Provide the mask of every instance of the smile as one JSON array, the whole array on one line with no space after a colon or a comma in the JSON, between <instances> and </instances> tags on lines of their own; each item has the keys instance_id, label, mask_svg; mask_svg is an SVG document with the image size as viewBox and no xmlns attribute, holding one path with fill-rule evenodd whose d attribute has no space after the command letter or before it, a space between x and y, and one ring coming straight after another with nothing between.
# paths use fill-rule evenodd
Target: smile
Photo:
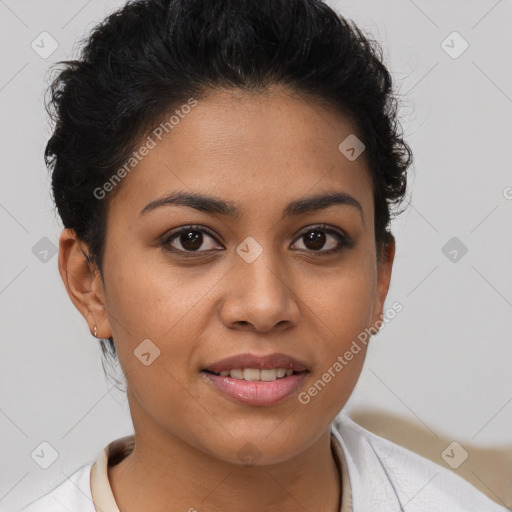
<instances>
[{"instance_id":1,"label":"smile","mask_svg":"<svg viewBox=\"0 0 512 512\"><path fill-rule=\"evenodd\" d=\"M250 381L261 381L270 382L293 374L294 370L285 368L267 369L262 369L246 368L244 369L239 369L223 370L218 373L212 372L213 374L225 377L229 376L235 379Z\"/></svg>"},{"instance_id":2,"label":"smile","mask_svg":"<svg viewBox=\"0 0 512 512\"><path fill-rule=\"evenodd\" d=\"M229 373L229 375L222 375L207 371L200 372L214 391L231 400L250 406L268 406L280 403L296 393L303 380L309 372L308 371L294 372L293 370L280 368L263 370L247 368L243 369L225 370L221 373Z\"/></svg>"}]
</instances>

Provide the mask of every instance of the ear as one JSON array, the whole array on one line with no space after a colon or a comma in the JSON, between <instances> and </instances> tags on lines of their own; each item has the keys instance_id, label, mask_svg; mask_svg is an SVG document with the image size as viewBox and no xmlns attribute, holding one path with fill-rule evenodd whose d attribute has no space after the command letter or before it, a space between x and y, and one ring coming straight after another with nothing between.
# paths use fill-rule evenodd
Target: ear
<instances>
[{"instance_id":1,"label":"ear","mask_svg":"<svg viewBox=\"0 0 512 512\"><path fill-rule=\"evenodd\" d=\"M86 320L89 326L90 331L94 333L94 327L97 326L97 338L108 338L112 336L111 328L109 323L103 285L99 269L89 259L89 250L86 244L79 239L73 229L66 228L62 232L59 239L59 253L58 262L59 272L72 302Z\"/></svg>"},{"instance_id":2,"label":"ear","mask_svg":"<svg viewBox=\"0 0 512 512\"><path fill-rule=\"evenodd\" d=\"M376 334L381 326L383 317L385 300L389 289L396 246L394 237L391 234L390 241L386 243L382 255L377 261L377 288L373 314L372 317L371 331Z\"/></svg>"}]
</instances>

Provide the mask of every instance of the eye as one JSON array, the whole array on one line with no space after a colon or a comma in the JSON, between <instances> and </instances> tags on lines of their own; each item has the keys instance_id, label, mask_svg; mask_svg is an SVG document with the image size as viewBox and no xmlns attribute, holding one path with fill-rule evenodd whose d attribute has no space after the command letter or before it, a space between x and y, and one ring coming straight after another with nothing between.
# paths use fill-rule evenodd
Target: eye
<instances>
[{"instance_id":1,"label":"eye","mask_svg":"<svg viewBox=\"0 0 512 512\"><path fill-rule=\"evenodd\" d=\"M352 240L348 236L341 233L324 225L320 225L309 228L301 234L297 240L302 240L306 250L310 252L317 252L322 255L330 254L339 252L346 247L352 247L353 245ZM327 244L327 250L320 250Z\"/></svg>"},{"instance_id":2,"label":"eye","mask_svg":"<svg viewBox=\"0 0 512 512\"><path fill-rule=\"evenodd\" d=\"M194 225L189 225L177 229L173 231L163 240L162 245L171 252L184 253L200 253L218 250L219 245L216 241L215 236L206 228ZM346 235L324 225L310 227L305 231L295 240L299 241L303 239L304 251L313 252L323 255L339 252L345 248L354 246L352 240ZM327 243L327 249L322 249Z\"/></svg>"},{"instance_id":3,"label":"eye","mask_svg":"<svg viewBox=\"0 0 512 512\"><path fill-rule=\"evenodd\" d=\"M166 249L172 252L182 252L186 253L195 252L207 252L211 250L215 250L217 243L212 243L215 239L212 233L205 228L193 225L189 225L178 229L169 234L164 240L162 244ZM206 248L203 247L203 250L199 250L206 242Z\"/></svg>"}]
</instances>

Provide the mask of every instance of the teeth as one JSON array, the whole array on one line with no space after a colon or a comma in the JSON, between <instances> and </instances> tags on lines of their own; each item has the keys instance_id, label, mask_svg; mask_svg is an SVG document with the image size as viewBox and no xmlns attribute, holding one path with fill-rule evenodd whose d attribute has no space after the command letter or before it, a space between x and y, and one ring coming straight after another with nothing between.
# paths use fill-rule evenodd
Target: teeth
<instances>
[{"instance_id":1,"label":"teeth","mask_svg":"<svg viewBox=\"0 0 512 512\"><path fill-rule=\"evenodd\" d=\"M260 380L265 381L272 381L276 380L277 376L277 369L267 369L263 370L260 370Z\"/></svg>"},{"instance_id":2,"label":"teeth","mask_svg":"<svg viewBox=\"0 0 512 512\"><path fill-rule=\"evenodd\" d=\"M268 382L291 375L294 373L292 369L279 368L275 369L264 369L262 370L258 369L247 368L243 369L222 370L219 374L221 376L229 376L236 379L250 381L264 381Z\"/></svg>"},{"instance_id":3,"label":"teeth","mask_svg":"<svg viewBox=\"0 0 512 512\"><path fill-rule=\"evenodd\" d=\"M230 370L230 376L233 378L244 380L244 371L241 369L232 369L234 370Z\"/></svg>"},{"instance_id":4,"label":"teeth","mask_svg":"<svg viewBox=\"0 0 512 512\"><path fill-rule=\"evenodd\" d=\"M244 380L249 381L255 381L260 380L260 373L261 373L259 369L244 369L243 372L243 376Z\"/></svg>"}]
</instances>

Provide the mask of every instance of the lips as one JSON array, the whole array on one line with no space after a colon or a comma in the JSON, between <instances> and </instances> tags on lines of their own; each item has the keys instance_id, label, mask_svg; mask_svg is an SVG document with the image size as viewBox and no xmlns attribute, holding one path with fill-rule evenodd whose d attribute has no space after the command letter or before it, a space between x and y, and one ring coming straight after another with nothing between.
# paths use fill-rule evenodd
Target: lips
<instances>
[{"instance_id":1,"label":"lips","mask_svg":"<svg viewBox=\"0 0 512 512\"><path fill-rule=\"evenodd\" d=\"M213 363L206 366L203 370L212 373L219 374L222 372L238 369L243 370L247 369L268 370L278 369L293 370L294 373L308 371L308 367L306 363L283 353L276 353L260 356L247 353L229 357Z\"/></svg>"},{"instance_id":2,"label":"lips","mask_svg":"<svg viewBox=\"0 0 512 512\"><path fill-rule=\"evenodd\" d=\"M229 357L206 366L201 372L206 383L226 398L233 400L246 406L270 406L279 404L292 396L302 384L309 371L306 363L288 355L280 353L274 353L260 356L246 353Z\"/></svg>"}]
</instances>

